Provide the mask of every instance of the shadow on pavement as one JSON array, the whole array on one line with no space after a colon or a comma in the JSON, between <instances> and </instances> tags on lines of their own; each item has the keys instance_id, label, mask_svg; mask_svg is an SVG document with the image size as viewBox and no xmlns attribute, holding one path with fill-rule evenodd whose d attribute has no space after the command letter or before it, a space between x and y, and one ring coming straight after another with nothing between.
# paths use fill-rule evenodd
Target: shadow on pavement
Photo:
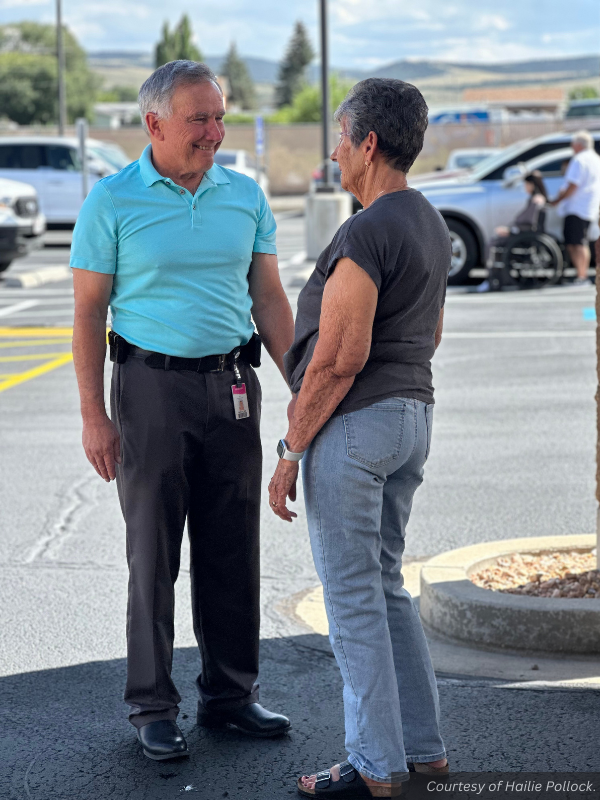
<instances>
[{"instance_id":1,"label":"shadow on pavement","mask_svg":"<svg viewBox=\"0 0 600 800\"><path fill-rule=\"evenodd\" d=\"M194 682L200 664L196 648L179 649L175 652L173 675L183 699L179 721L189 743L191 758L173 762L153 762L143 757L121 699L125 678L125 660L91 663L0 678L0 800L171 800L177 798L272 800L296 796L295 781L298 775L327 767L345 757L341 681L326 638L315 634L261 641L261 701L272 710L289 714L294 728L288 736L271 740L250 739L234 732L209 731L195 726L196 695ZM600 691L513 691L495 682L440 680L442 729L453 771L600 771L597 743Z\"/></svg>"},{"instance_id":2,"label":"shadow on pavement","mask_svg":"<svg viewBox=\"0 0 600 800\"><path fill-rule=\"evenodd\" d=\"M344 754L340 678L325 636L309 635L261 641L260 699L266 707L289 715L294 728L288 736L270 740L250 739L234 732L209 731L195 726L196 696L194 681L200 668L197 648L180 649L175 652L173 674L182 698L179 723L187 738L191 754L189 759L167 762L153 762L143 756L132 727L128 724L122 695L125 678L125 659L97 662L0 678L1 729L0 738L0 799L9 800L77 800L113 798L120 800L168 800L185 796L214 800L221 798L278 798L296 794L294 784L297 776Z\"/></svg>"}]
</instances>

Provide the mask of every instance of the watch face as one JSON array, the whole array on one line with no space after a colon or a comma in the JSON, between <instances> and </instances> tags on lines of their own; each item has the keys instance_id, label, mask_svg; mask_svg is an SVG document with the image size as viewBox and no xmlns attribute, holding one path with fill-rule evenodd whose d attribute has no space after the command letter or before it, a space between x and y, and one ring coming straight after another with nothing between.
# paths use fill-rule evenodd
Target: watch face
<instances>
[{"instance_id":1,"label":"watch face","mask_svg":"<svg viewBox=\"0 0 600 800\"><path fill-rule=\"evenodd\" d=\"M277 453L280 459L281 458L282 458L284 454L285 450L285 445L283 441L284 440L279 440L278 444L277 445Z\"/></svg>"}]
</instances>

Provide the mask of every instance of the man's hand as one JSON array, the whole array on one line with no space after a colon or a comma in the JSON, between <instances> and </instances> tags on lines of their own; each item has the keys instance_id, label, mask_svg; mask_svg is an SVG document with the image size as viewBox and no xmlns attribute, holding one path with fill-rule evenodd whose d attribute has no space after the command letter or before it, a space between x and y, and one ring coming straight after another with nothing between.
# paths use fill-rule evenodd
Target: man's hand
<instances>
[{"instance_id":1,"label":"man's hand","mask_svg":"<svg viewBox=\"0 0 600 800\"><path fill-rule=\"evenodd\" d=\"M107 482L112 481L116 475L115 462L121 464L120 449L120 439L116 427L105 414L91 420L84 420L82 441L86 456L98 474Z\"/></svg>"},{"instance_id":2,"label":"man's hand","mask_svg":"<svg viewBox=\"0 0 600 800\"><path fill-rule=\"evenodd\" d=\"M299 468L298 462L294 462L284 459L280 459L274 475L269 484L269 501L271 509L277 516L286 521L292 522L293 518L297 517L296 513L289 510L286 505L287 496L292 501L296 501L296 484Z\"/></svg>"}]
</instances>

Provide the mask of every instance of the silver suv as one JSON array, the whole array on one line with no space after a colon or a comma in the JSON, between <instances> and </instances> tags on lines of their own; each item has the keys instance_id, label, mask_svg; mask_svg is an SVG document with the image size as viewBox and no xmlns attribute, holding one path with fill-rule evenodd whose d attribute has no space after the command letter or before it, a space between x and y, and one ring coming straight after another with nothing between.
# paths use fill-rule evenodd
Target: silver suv
<instances>
[{"instance_id":1,"label":"silver suv","mask_svg":"<svg viewBox=\"0 0 600 800\"><path fill-rule=\"evenodd\" d=\"M448 226L452 242L452 263L449 275L449 284L463 283L472 268L485 262L486 247L497 226L509 224L526 200L525 190L520 179L525 168L518 166L527 163L527 169L540 169L551 196L557 193L561 182L561 163L568 154L565 150L570 144L572 133L560 133L515 143L477 165L471 170L445 177L438 172L434 178L415 176L409 180L410 185L421 192L441 213ZM593 134L596 150L600 155L600 130ZM563 151L560 155L552 151Z\"/></svg>"}]
</instances>

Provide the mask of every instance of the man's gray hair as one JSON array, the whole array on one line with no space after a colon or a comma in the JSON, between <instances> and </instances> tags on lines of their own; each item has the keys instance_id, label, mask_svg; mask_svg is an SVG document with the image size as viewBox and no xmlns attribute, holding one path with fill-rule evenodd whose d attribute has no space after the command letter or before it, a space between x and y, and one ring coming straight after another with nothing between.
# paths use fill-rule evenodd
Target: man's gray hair
<instances>
[{"instance_id":1,"label":"man's gray hair","mask_svg":"<svg viewBox=\"0 0 600 800\"><path fill-rule=\"evenodd\" d=\"M582 130L577 132L572 136L571 143L581 145L585 149L592 149L594 146L594 141L590 133L584 130Z\"/></svg>"},{"instance_id":2,"label":"man's gray hair","mask_svg":"<svg viewBox=\"0 0 600 800\"><path fill-rule=\"evenodd\" d=\"M161 118L168 118L172 112L172 98L175 91L179 86L207 82L212 82L223 93L215 75L206 64L189 60L175 60L158 67L143 84L140 89L138 99L142 124L148 134L148 129L145 118L147 113L155 113Z\"/></svg>"},{"instance_id":3,"label":"man's gray hair","mask_svg":"<svg viewBox=\"0 0 600 800\"><path fill-rule=\"evenodd\" d=\"M421 93L415 86L397 79L369 78L354 85L333 116L339 122L345 121L349 137L354 147L358 147L371 131L377 133L378 147L384 158L394 169L407 173L421 151L428 122L428 107Z\"/></svg>"}]
</instances>

